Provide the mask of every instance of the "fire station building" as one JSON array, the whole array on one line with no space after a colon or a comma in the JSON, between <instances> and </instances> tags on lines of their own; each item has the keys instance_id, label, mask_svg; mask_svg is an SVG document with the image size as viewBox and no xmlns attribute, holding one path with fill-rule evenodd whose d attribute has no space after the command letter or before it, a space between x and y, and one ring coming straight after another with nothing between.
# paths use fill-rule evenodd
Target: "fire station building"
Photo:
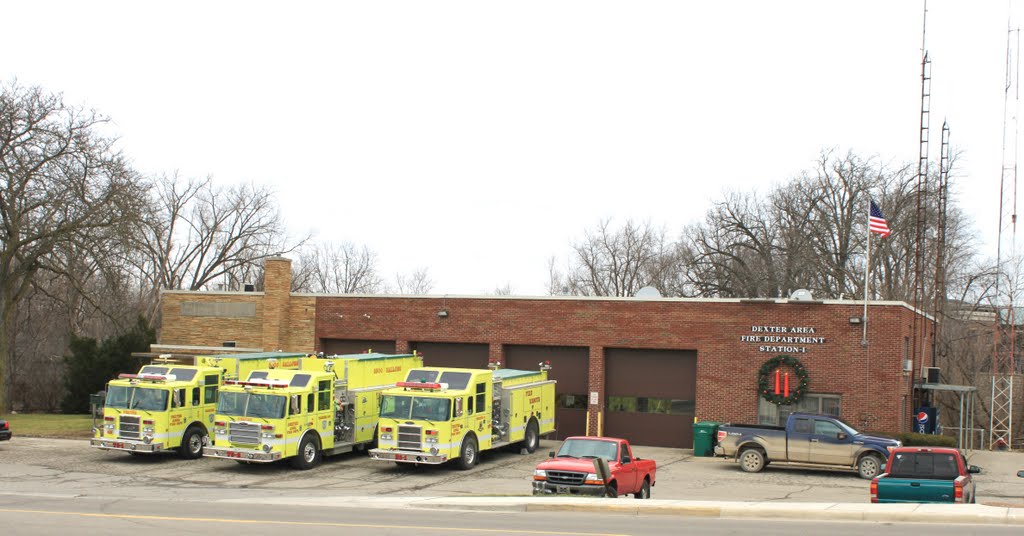
<instances>
[{"instance_id":1,"label":"fire station building","mask_svg":"<svg viewBox=\"0 0 1024 536\"><path fill-rule=\"evenodd\" d=\"M625 437L639 445L692 447L694 420L779 424L794 410L833 414L864 430L897 432L910 429L914 380L921 375L926 338L911 340L929 319L903 302L870 302L865 323L863 301L815 300L806 294L788 299L711 299L571 297L323 295L290 292L291 261L282 257L266 260L264 292L163 292L163 328L153 352L208 353L227 351L304 351L331 354L374 352L392 353L419 352L427 365L478 368L499 362L502 368L536 369L541 362L551 362L550 376L557 381L556 438L589 433Z\"/></svg>"}]
</instances>

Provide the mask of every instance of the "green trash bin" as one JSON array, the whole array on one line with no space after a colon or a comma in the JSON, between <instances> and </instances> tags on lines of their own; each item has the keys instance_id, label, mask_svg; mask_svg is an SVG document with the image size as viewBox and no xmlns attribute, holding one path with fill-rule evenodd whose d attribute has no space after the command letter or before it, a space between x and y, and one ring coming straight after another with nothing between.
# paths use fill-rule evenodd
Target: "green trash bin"
<instances>
[{"instance_id":1,"label":"green trash bin","mask_svg":"<svg viewBox=\"0 0 1024 536\"><path fill-rule=\"evenodd\" d=\"M694 456L703 457L714 457L714 447L717 441L717 434L720 423L711 421L703 421L693 423L694 447Z\"/></svg>"}]
</instances>

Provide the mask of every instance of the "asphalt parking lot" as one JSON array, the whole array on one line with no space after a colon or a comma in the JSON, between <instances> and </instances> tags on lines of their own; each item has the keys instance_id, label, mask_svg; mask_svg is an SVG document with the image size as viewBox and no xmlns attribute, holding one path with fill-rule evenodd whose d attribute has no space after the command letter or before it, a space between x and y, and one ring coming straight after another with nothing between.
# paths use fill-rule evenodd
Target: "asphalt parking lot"
<instances>
[{"instance_id":1,"label":"asphalt parking lot","mask_svg":"<svg viewBox=\"0 0 1024 536\"><path fill-rule=\"evenodd\" d=\"M38 492L41 483L54 492L75 493L79 486L93 488L101 481L112 491L142 487L187 490L194 494L215 495L218 489L276 491L280 493L343 496L526 496L531 494L532 470L560 443L546 439L535 454L504 450L483 453L479 466L464 472L452 466L402 466L370 460L364 453L352 453L329 458L311 471L296 471L285 463L265 465L244 465L217 459L181 460L172 455L134 456L119 452L105 452L88 446L88 441L17 437L0 445L0 488L12 492ZM868 503L868 482L851 473L769 467L761 473L750 474L740 471L736 463L726 459L693 457L692 450L634 446L635 455L658 461L658 479L651 496L656 499L726 501L828 502ZM1024 453L976 451L968 454L971 462L984 470L976 476L978 503L1024 508L1024 480L1015 476L1024 466Z\"/></svg>"}]
</instances>

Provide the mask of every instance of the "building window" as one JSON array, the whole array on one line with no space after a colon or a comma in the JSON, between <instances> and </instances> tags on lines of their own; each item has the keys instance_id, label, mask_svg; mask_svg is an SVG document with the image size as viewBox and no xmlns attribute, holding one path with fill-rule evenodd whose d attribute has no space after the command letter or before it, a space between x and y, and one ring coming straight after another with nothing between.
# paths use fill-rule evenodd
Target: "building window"
<instances>
[{"instance_id":1,"label":"building window","mask_svg":"<svg viewBox=\"0 0 1024 536\"><path fill-rule=\"evenodd\" d=\"M556 408L575 409L586 409L587 405L586 395L580 394L567 394L564 393L556 395Z\"/></svg>"},{"instance_id":2,"label":"building window","mask_svg":"<svg viewBox=\"0 0 1024 536\"><path fill-rule=\"evenodd\" d=\"M609 396L606 400L606 407L608 411L642 413L675 414L692 415L694 411L694 401L663 398L643 397Z\"/></svg>"},{"instance_id":3,"label":"building window","mask_svg":"<svg viewBox=\"0 0 1024 536\"><path fill-rule=\"evenodd\" d=\"M835 417L840 417L841 395L818 394L808 393L795 405L776 405L759 396L758 424L784 426L790 414L795 413L810 413L828 415Z\"/></svg>"}]
</instances>

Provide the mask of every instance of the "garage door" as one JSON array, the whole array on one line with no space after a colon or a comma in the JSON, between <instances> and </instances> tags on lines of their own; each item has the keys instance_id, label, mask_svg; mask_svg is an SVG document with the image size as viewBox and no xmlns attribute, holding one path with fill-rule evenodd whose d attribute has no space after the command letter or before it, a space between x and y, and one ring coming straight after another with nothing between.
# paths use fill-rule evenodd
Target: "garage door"
<instances>
[{"instance_id":1,"label":"garage door","mask_svg":"<svg viewBox=\"0 0 1024 536\"><path fill-rule=\"evenodd\" d=\"M410 347L423 355L424 363L427 366L484 369L488 367L489 346L485 344L451 343L423 342L411 342Z\"/></svg>"},{"instance_id":2,"label":"garage door","mask_svg":"<svg viewBox=\"0 0 1024 536\"><path fill-rule=\"evenodd\" d=\"M525 370L537 370L539 362L550 361L552 367L549 373L549 378L556 380L556 432L548 438L559 439L574 435L585 435L589 350L581 347L526 346L510 345L504 348L505 362L502 367Z\"/></svg>"},{"instance_id":3,"label":"garage door","mask_svg":"<svg viewBox=\"0 0 1024 536\"><path fill-rule=\"evenodd\" d=\"M696 351L625 349L609 349L605 351L606 375L605 379L606 391L604 433L608 436L628 438L633 444L683 448L692 448L696 382Z\"/></svg>"},{"instance_id":4,"label":"garage door","mask_svg":"<svg viewBox=\"0 0 1024 536\"><path fill-rule=\"evenodd\" d=\"M360 353L365 353L369 350L378 353L392 354L395 353L395 341L376 340L334 339L321 339L321 350L327 355L340 355Z\"/></svg>"}]
</instances>

